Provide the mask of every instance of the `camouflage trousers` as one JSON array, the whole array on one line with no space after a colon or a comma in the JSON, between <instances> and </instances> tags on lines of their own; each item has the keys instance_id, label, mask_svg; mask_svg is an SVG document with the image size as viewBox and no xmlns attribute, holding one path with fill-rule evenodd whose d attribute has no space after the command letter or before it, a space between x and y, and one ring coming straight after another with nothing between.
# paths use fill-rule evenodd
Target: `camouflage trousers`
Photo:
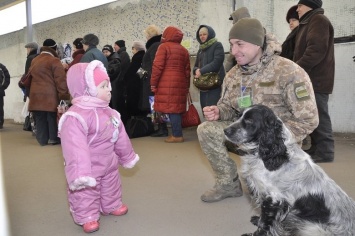
<instances>
[{"instance_id":1,"label":"camouflage trousers","mask_svg":"<svg viewBox=\"0 0 355 236\"><path fill-rule=\"evenodd\" d=\"M235 180L238 178L237 167L235 161L230 158L226 144L225 136L223 131L226 127L232 123L232 121L206 121L199 125L197 129L198 138L200 143L201 148L204 153L208 159L215 174L216 180L216 185L225 186L225 185L229 186L233 184L233 180Z\"/></svg>"}]
</instances>

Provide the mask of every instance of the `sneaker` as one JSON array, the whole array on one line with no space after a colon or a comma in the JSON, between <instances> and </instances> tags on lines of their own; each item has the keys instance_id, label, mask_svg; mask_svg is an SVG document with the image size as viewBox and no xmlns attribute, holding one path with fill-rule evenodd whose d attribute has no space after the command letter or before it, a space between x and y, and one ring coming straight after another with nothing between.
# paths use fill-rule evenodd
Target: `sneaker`
<instances>
[{"instance_id":1,"label":"sneaker","mask_svg":"<svg viewBox=\"0 0 355 236\"><path fill-rule=\"evenodd\" d=\"M109 214L113 215L118 216L124 215L128 212L128 208L125 204L121 204L123 205L114 211Z\"/></svg>"},{"instance_id":2,"label":"sneaker","mask_svg":"<svg viewBox=\"0 0 355 236\"><path fill-rule=\"evenodd\" d=\"M228 188L228 187L217 186L217 185L213 188L207 191L201 196L201 200L208 203L220 201L226 198L233 197L239 197L243 195L243 192L241 186L240 180L238 179L236 184L237 185L229 189Z\"/></svg>"},{"instance_id":3,"label":"sneaker","mask_svg":"<svg viewBox=\"0 0 355 236\"><path fill-rule=\"evenodd\" d=\"M184 138L182 137L169 136L166 140L165 138L165 142L170 143L180 143L184 142Z\"/></svg>"},{"instance_id":4,"label":"sneaker","mask_svg":"<svg viewBox=\"0 0 355 236\"><path fill-rule=\"evenodd\" d=\"M91 233L96 231L99 230L99 222L97 221L90 221L92 222L88 222L84 224L83 224L82 228L83 226L83 231L86 233Z\"/></svg>"}]
</instances>

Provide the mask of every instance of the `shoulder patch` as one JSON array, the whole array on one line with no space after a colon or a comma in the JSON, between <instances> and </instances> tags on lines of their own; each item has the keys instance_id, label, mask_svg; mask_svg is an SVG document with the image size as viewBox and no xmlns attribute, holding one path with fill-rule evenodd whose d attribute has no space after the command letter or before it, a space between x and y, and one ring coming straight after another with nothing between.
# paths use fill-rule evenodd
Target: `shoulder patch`
<instances>
[{"instance_id":1,"label":"shoulder patch","mask_svg":"<svg viewBox=\"0 0 355 236\"><path fill-rule=\"evenodd\" d=\"M296 83L294 86L294 88L295 94L298 100L306 100L310 98L310 96L309 92L306 87L304 82L300 82L302 83Z\"/></svg>"}]
</instances>

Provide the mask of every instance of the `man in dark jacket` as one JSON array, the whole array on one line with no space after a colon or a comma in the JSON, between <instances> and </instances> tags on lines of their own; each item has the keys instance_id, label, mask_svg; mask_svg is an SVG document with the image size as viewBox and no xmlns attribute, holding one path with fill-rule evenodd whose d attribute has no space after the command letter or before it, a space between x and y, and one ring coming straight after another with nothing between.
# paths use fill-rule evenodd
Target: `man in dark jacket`
<instances>
[{"instance_id":1,"label":"man in dark jacket","mask_svg":"<svg viewBox=\"0 0 355 236\"><path fill-rule=\"evenodd\" d=\"M0 129L4 128L3 127L4 119L4 101L5 91L9 85L10 83L10 75L7 69L4 65L0 63Z\"/></svg>"},{"instance_id":2,"label":"man in dark jacket","mask_svg":"<svg viewBox=\"0 0 355 236\"><path fill-rule=\"evenodd\" d=\"M88 63L94 60L98 60L102 62L107 70L108 66L108 61L105 55L98 49L97 48L98 43L99 45L99 40L97 36L93 34L88 34L84 36L82 42L85 52L83 56L80 61L81 62L86 62Z\"/></svg>"},{"instance_id":3,"label":"man in dark jacket","mask_svg":"<svg viewBox=\"0 0 355 236\"><path fill-rule=\"evenodd\" d=\"M294 61L304 69L308 73L313 85L319 116L319 126L310 134L311 140L311 148L305 151L310 154L312 158L315 162L332 162L334 158L334 142L330 117L328 111L328 104L329 96L332 92L334 83L335 66L334 51L334 32L332 24L324 14L324 9L321 8L322 4L322 0L299 0L297 11L300 19L299 27L295 42Z\"/></svg>"}]
</instances>

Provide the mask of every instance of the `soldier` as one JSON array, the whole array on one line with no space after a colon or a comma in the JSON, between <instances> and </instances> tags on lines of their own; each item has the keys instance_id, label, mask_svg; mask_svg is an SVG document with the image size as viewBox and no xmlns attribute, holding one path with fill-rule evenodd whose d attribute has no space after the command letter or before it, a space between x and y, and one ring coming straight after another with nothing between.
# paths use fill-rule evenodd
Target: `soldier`
<instances>
[{"instance_id":1,"label":"soldier","mask_svg":"<svg viewBox=\"0 0 355 236\"><path fill-rule=\"evenodd\" d=\"M264 28L257 19L249 18L243 18L233 25L229 34L229 39L232 53L238 64L228 72L223 82L221 97L216 106L208 106L203 109L204 115L207 121L198 126L197 132L201 148L207 157L216 176L216 185L201 196L201 200L205 202L216 202L228 197L237 197L243 194L235 163L229 156L224 136L223 130L236 119L240 110L254 104L262 104L271 108L291 131L296 141L299 143L318 126L318 114L312 84L306 72L297 64L278 55L281 50L281 46L272 34L265 34Z\"/></svg>"}]
</instances>

